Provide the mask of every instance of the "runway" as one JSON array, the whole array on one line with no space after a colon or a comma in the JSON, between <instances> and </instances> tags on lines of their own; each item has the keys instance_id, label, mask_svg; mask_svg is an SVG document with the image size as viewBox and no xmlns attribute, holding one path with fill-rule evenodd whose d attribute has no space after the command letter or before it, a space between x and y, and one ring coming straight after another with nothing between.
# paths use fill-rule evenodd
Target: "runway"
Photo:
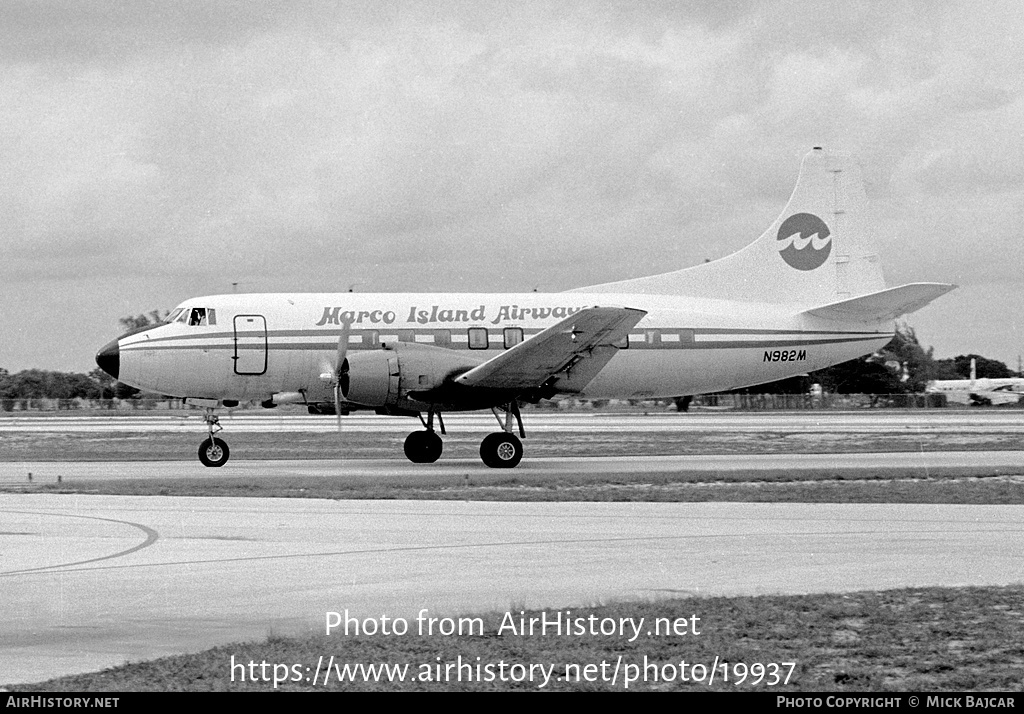
<instances>
[{"instance_id":1,"label":"runway","mask_svg":"<svg viewBox=\"0 0 1024 714\"><path fill-rule=\"evenodd\" d=\"M583 474L595 477L646 476L651 478L681 474L712 477L732 474L771 475L794 473L819 472L823 475L860 475L867 470L909 478L921 478L956 475L963 476L1024 475L1024 451L953 451L931 452L912 451L889 453L686 455L587 457L528 457L514 470L516 476L539 478ZM479 459L443 458L434 464L413 464L397 454L389 459L249 460L235 457L222 468L208 469L195 460L156 461L0 462L0 484L30 484L38 485L58 482L70 485L92 480L122 480L196 478L233 478L242 479L296 477L383 479L395 477L449 479L454 483L470 476L477 485L508 476L510 472L487 468Z\"/></svg>"},{"instance_id":2,"label":"runway","mask_svg":"<svg viewBox=\"0 0 1024 714\"><path fill-rule=\"evenodd\" d=\"M922 585L1001 585L1021 581L1024 538L1024 506L743 504L739 503L520 503L50 495L32 492L39 484L113 479L347 477L371 480L400 476L476 484L502 476L474 459L445 458L435 464L414 465L404 459L248 460L242 452L221 469L207 469L191 458L172 461L0 462L0 482L27 492L0 494L0 685L32 681L279 634L321 631L326 612L347 610L359 617L413 617L424 607L437 617L527 607L571 607L604 602L686 595L826 592ZM901 470L906 476L1024 474L1024 451L949 451L842 454L671 455L579 458L528 456L513 474L518 478L587 473L606 478L622 473L641 478L681 472L709 475ZM1020 411L919 411L902 412L637 415L533 413L526 416L527 431L637 431L747 433L770 431L823 433L908 431L914 434L1020 433ZM192 416L85 418L61 416L1 418L0 433L74 431L99 440L120 432L177 431L202 434L201 418ZM334 430L333 417L237 414L223 419L226 433ZM417 425L410 419L350 415L342 423L346 432L408 432ZM491 432L495 420L478 414L446 417L449 431Z\"/></svg>"},{"instance_id":3,"label":"runway","mask_svg":"<svg viewBox=\"0 0 1024 714\"><path fill-rule=\"evenodd\" d=\"M0 683L27 682L276 634L322 632L327 611L348 611L358 617L413 617L424 607L437 616L541 606L568 607L604 602L689 595L829 592L921 585L1002 585L1020 581L1024 568L1024 506L681 503L524 503L84 496L3 493L0 497L0 599L5 604L0 626Z\"/></svg>"},{"instance_id":4,"label":"runway","mask_svg":"<svg viewBox=\"0 0 1024 714\"><path fill-rule=\"evenodd\" d=\"M696 431L745 433L770 431L823 433L841 431L880 433L907 431L914 433L1020 433L1024 428L1024 410L969 410L920 409L908 410L723 412L699 411L688 413L662 411L646 414L597 411L568 413L546 410L524 410L526 431L613 432L651 431L691 433ZM196 410L182 410L178 413L155 415L142 413L79 416L70 411L45 416L30 412L21 415L0 417L0 432L165 432L201 434L205 432L202 413ZM235 432L331 432L337 429L336 417L288 413L221 410L221 423L228 434ZM420 428L414 418L355 413L342 418L342 432L373 432L405 433ZM451 433L495 431L497 423L491 414L478 412L445 414L444 420Z\"/></svg>"}]
</instances>

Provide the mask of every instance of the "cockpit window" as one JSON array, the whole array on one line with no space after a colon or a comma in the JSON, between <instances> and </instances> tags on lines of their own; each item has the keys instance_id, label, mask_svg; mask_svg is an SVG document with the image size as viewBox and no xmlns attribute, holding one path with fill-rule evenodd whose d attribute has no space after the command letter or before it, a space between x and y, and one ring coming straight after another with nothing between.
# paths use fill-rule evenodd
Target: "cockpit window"
<instances>
[{"instance_id":1,"label":"cockpit window","mask_svg":"<svg viewBox=\"0 0 1024 714\"><path fill-rule=\"evenodd\" d=\"M182 308L178 308L173 311L165 318L165 322L170 323L174 322L179 319L182 319L182 314L186 311Z\"/></svg>"},{"instance_id":2,"label":"cockpit window","mask_svg":"<svg viewBox=\"0 0 1024 714\"><path fill-rule=\"evenodd\" d=\"M185 311L187 315L187 324L191 326L203 326L216 324L216 317L214 309L195 307Z\"/></svg>"}]
</instances>

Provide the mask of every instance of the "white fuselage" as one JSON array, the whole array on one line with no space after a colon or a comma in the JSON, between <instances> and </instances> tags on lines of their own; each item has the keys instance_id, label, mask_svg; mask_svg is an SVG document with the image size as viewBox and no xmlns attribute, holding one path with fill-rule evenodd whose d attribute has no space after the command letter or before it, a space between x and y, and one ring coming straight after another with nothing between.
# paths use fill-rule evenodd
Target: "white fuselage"
<instances>
[{"instance_id":1,"label":"white fuselage","mask_svg":"<svg viewBox=\"0 0 1024 714\"><path fill-rule=\"evenodd\" d=\"M589 398L639 398L668 397L727 390L776 380L826 367L878 350L893 337L893 322L867 324L827 321L802 314L797 306L704 299L680 296L572 292L548 294L360 294L354 293L221 295L190 299L181 305L186 316L192 308L204 308L210 315L205 324L191 324L184 318L120 339L120 381L143 389L172 396L226 400L265 400L282 393L301 393L310 401L330 401L329 389L322 376L336 352L344 321L350 321L348 353L378 349L384 344L399 342L443 347L480 362L583 309L592 306L621 306L648 311L615 355L578 396Z\"/></svg>"},{"instance_id":2,"label":"white fuselage","mask_svg":"<svg viewBox=\"0 0 1024 714\"><path fill-rule=\"evenodd\" d=\"M928 383L925 392L945 394L948 400L952 402L967 404L976 404L982 399L988 400L994 405L1020 403L1024 398L1024 378L980 378L965 380L936 380Z\"/></svg>"}]
</instances>

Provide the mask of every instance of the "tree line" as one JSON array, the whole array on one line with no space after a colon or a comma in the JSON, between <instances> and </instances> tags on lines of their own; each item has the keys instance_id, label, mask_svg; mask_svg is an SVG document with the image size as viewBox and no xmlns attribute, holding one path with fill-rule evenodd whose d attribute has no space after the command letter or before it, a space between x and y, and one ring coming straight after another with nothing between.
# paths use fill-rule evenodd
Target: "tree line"
<instances>
[{"instance_id":1,"label":"tree line","mask_svg":"<svg viewBox=\"0 0 1024 714\"><path fill-rule=\"evenodd\" d=\"M13 374L0 367L0 409L11 412L17 403L21 403L21 408L27 408L31 400L47 399L60 401L62 406L67 407L75 400L127 399L139 395L139 390L116 381L98 368L86 374L33 369L24 370Z\"/></svg>"},{"instance_id":2,"label":"tree line","mask_svg":"<svg viewBox=\"0 0 1024 714\"><path fill-rule=\"evenodd\" d=\"M17 403L25 410L31 401L41 399L58 400L60 407L67 408L76 400L128 399L140 394L140 390L115 380L98 367L87 374L31 369L11 374L7 369L0 367L0 410L11 412ZM128 316L118 320L123 330L130 331L135 330L159 323L162 319L160 311L152 311L148 315Z\"/></svg>"},{"instance_id":3,"label":"tree line","mask_svg":"<svg viewBox=\"0 0 1024 714\"><path fill-rule=\"evenodd\" d=\"M1011 370L1005 363L975 354L959 355L953 358L935 359L933 347L924 348L920 343L913 328L907 325L898 325L893 339L878 352L800 376L760 385L739 391L758 394L776 393L781 394L808 393L814 383L820 385L824 392L836 394L907 394L923 392L929 381L969 379L971 360L976 361L976 377L981 378L1000 378L1024 376Z\"/></svg>"}]
</instances>

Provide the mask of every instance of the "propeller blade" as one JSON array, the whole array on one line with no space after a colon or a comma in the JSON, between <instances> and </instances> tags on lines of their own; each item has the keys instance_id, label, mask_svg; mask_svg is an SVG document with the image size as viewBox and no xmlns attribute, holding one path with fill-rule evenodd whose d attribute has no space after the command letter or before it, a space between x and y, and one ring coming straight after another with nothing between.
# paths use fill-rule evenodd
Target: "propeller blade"
<instances>
[{"instance_id":1,"label":"propeller blade","mask_svg":"<svg viewBox=\"0 0 1024 714\"><path fill-rule=\"evenodd\" d=\"M336 359L334 365L334 371L336 376L340 376L343 364L346 357L348 347L351 324L349 321L344 321L339 338Z\"/></svg>"},{"instance_id":2,"label":"propeller blade","mask_svg":"<svg viewBox=\"0 0 1024 714\"><path fill-rule=\"evenodd\" d=\"M351 321L344 321L342 327L339 337L336 359L333 367L334 401L337 423L338 432L340 433L342 424L341 419L342 383L343 373L349 340L351 325Z\"/></svg>"},{"instance_id":3,"label":"propeller blade","mask_svg":"<svg viewBox=\"0 0 1024 714\"><path fill-rule=\"evenodd\" d=\"M336 414L338 432L341 433L341 428L342 424L341 417L341 398L340 391L341 393L340 383L335 383L334 388L334 403Z\"/></svg>"},{"instance_id":4,"label":"propeller blade","mask_svg":"<svg viewBox=\"0 0 1024 714\"><path fill-rule=\"evenodd\" d=\"M341 432L341 405L344 400L343 387L343 380L347 377L346 361L351 325L351 321L345 321L339 336L336 355L333 364L325 360L321 365L321 371L320 378L325 381L329 381L333 389L334 406L337 419L338 431Z\"/></svg>"}]
</instances>

